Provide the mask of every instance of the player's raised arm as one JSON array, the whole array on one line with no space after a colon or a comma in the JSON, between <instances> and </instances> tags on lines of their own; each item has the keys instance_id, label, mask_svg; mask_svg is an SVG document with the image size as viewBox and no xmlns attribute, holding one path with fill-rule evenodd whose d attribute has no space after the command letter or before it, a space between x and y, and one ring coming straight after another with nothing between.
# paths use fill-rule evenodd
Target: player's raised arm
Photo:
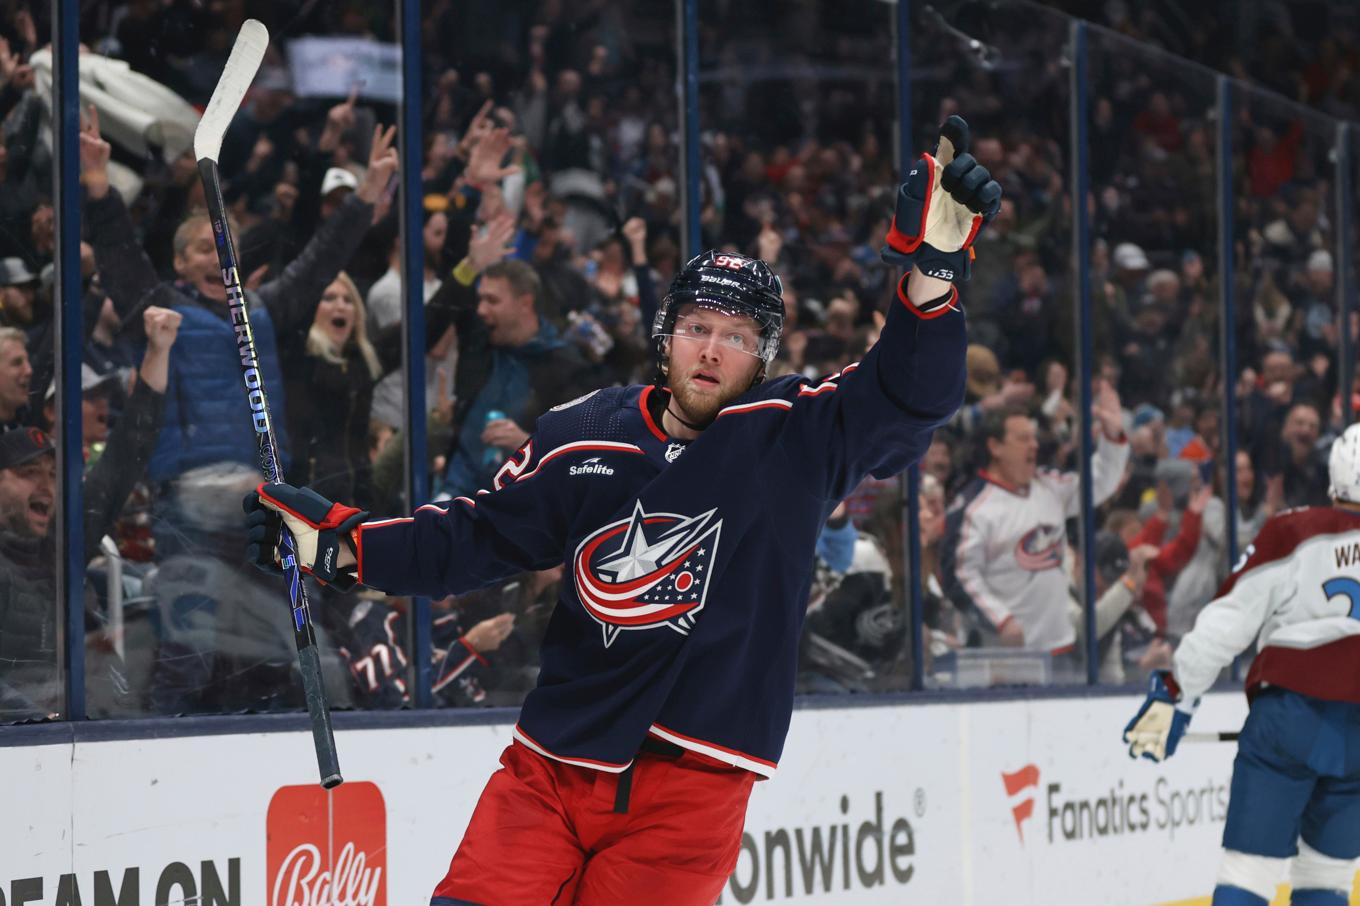
<instances>
[{"instance_id":1,"label":"player's raised arm","mask_svg":"<svg viewBox=\"0 0 1360 906\"><path fill-rule=\"evenodd\" d=\"M791 397L790 436L819 485L815 491L828 499L840 499L868 473L881 477L897 473L921 457L930 441L930 432L953 416L964 398L966 329L955 284L970 278L972 245L985 223L1000 209L1001 187L968 151L969 127L961 117L952 116L943 125L935 152L922 154L897 192L895 212L882 255L886 262L908 269L896 288L880 338L862 360L816 383L798 388Z\"/></svg>"}]
</instances>

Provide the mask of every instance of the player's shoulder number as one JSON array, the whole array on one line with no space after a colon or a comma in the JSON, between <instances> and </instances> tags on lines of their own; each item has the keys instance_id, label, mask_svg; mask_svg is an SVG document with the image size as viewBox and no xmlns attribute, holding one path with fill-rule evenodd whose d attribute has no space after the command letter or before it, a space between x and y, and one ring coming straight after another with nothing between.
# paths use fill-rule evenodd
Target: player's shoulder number
<instances>
[{"instance_id":1,"label":"player's shoulder number","mask_svg":"<svg viewBox=\"0 0 1360 906\"><path fill-rule=\"evenodd\" d=\"M1347 616L1353 619L1360 619L1360 582L1349 576L1338 576L1327 580L1322 585L1322 591L1328 600L1338 597L1344 597L1349 606Z\"/></svg>"},{"instance_id":2,"label":"player's shoulder number","mask_svg":"<svg viewBox=\"0 0 1360 906\"><path fill-rule=\"evenodd\" d=\"M565 403L553 407L548 411L557 412L565 410L575 406L587 400L597 394L601 390L597 389L591 391Z\"/></svg>"}]
</instances>

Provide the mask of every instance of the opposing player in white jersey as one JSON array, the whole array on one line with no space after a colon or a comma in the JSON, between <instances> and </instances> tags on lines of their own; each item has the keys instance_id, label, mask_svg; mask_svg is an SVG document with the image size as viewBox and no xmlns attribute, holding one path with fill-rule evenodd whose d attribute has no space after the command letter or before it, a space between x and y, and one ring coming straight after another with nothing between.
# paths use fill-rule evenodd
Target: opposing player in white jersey
<instances>
[{"instance_id":1,"label":"opposing player in white jersey","mask_svg":"<svg viewBox=\"0 0 1360 906\"><path fill-rule=\"evenodd\" d=\"M1202 695L1230 662L1256 639L1258 651L1245 682L1251 708L1239 741L1213 906L1267 906L1291 856L1292 906L1346 906L1360 856L1360 425L1352 425L1332 446L1329 467L1333 505L1284 511L1267 522L1212 602L1206 606L1175 652L1173 670L1153 673L1147 700L1123 733L1131 755L1159 761L1173 754Z\"/></svg>"}]
</instances>

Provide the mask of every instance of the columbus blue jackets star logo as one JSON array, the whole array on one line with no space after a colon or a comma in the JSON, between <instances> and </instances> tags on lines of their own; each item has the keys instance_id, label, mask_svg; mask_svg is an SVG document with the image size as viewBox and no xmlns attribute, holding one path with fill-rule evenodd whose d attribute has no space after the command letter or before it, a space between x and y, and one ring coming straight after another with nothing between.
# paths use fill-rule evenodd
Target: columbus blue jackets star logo
<instances>
[{"instance_id":1,"label":"columbus blue jackets star logo","mask_svg":"<svg viewBox=\"0 0 1360 906\"><path fill-rule=\"evenodd\" d=\"M1036 572L1061 567L1065 545L1066 534L1063 526L1042 524L1028 531L1016 545L1015 556L1018 566L1023 569Z\"/></svg>"},{"instance_id":2,"label":"columbus blue jackets star logo","mask_svg":"<svg viewBox=\"0 0 1360 906\"><path fill-rule=\"evenodd\" d=\"M671 513L646 513L638 501L631 516L600 528L581 542L573 558L573 575L578 597L589 615L602 626L604 646L611 646L621 631L666 627L687 635L706 598L722 522L714 509L692 517Z\"/></svg>"}]
</instances>

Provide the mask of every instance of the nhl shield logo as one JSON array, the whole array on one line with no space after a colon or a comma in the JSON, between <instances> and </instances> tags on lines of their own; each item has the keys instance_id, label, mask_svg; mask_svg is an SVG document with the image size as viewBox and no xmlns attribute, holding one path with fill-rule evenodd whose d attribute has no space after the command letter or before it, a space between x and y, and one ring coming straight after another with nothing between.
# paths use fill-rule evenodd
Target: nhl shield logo
<instances>
[{"instance_id":1,"label":"nhl shield logo","mask_svg":"<svg viewBox=\"0 0 1360 906\"><path fill-rule=\"evenodd\" d=\"M605 526L581 541L573 558L573 577L578 596L587 613L602 626L604 646L609 647L623 630L640 630L666 627L687 635L698 612L703 608L711 577L722 521L713 509L693 517L672 513L646 513L638 501L631 516Z\"/></svg>"},{"instance_id":2,"label":"nhl shield logo","mask_svg":"<svg viewBox=\"0 0 1360 906\"><path fill-rule=\"evenodd\" d=\"M664 455L667 462L672 463L685 451L686 446L678 443L670 443Z\"/></svg>"}]
</instances>

